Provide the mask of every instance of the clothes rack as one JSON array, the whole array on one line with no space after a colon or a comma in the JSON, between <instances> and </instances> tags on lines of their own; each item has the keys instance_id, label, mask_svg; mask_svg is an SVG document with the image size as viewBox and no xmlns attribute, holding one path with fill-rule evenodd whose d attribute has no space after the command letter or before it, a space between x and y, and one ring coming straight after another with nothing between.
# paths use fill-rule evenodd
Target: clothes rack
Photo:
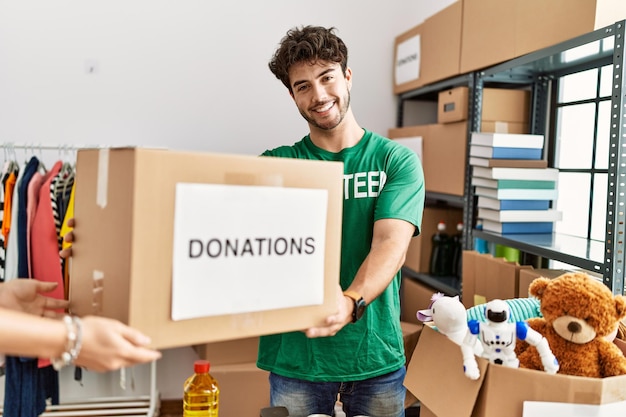
<instances>
[{"instance_id":1,"label":"clothes rack","mask_svg":"<svg viewBox=\"0 0 626 417\"><path fill-rule=\"evenodd\" d=\"M150 386L148 395L130 396L117 396L86 399L79 401L62 402L58 405L49 405L41 416L69 417L80 416L141 416L154 417L159 415L160 399L156 382L156 360L150 364ZM3 150L5 160L17 158L15 150L19 149L33 155L40 154L44 151L58 151L61 159L75 158L75 153L81 149L106 148L110 146L100 145L55 144L2 142L0 146ZM125 368L120 371L121 380L125 381ZM3 405L0 403L0 416L3 416Z\"/></svg>"}]
</instances>

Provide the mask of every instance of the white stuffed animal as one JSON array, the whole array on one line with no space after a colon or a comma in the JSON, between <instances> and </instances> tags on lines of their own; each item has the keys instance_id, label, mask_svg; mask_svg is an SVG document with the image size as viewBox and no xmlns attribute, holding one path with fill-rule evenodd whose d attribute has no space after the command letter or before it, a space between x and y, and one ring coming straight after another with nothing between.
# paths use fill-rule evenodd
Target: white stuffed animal
<instances>
[{"instance_id":1,"label":"white stuffed animal","mask_svg":"<svg viewBox=\"0 0 626 417\"><path fill-rule=\"evenodd\" d=\"M458 296L451 297L446 296L442 293L435 293L431 298L430 308L417 311L417 318L423 322L433 322L439 332L445 335L455 343L461 345L466 336L468 331L467 312L464 306L460 301Z\"/></svg>"}]
</instances>

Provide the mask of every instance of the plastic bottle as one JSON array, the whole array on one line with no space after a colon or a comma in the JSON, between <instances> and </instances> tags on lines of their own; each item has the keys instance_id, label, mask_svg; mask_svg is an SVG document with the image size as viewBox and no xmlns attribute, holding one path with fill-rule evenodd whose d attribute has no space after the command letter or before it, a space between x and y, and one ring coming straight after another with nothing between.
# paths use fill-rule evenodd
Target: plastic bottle
<instances>
[{"instance_id":1,"label":"plastic bottle","mask_svg":"<svg viewBox=\"0 0 626 417\"><path fill-rule=\"evenodd\" d=\"M445 232L446 228L445 222L440 221L437 226L437 232L432 237L432 249L430 263L430 274L436 276L443 276L450 275L452 270L451 247L449 235Z\"/></svg>"},{"instance_id":2,"label":"plastic bottle","mask_svg":"<svg viewBox=\"0 0 626 417\"><path fill-rule=\"evenodd\" d=\"M475 237L477 238L474 238L474 250L478 252L479 253L484 254L489 253L489 250L488 243L486 240L479 238ZM478 220L475 226L476 230L483 230L483 228L482 221Z\"/></svg>"},{"instance_id":3,"label":"plastic bottle","mask_svg":"<svg viewBox=\"0 0 626 417\"><path fill-rule=\"evenodd\" d=\"M194 374L187 379L184 384L183 399L183 417L218 417L219 411L219 398L220 392L218 382L209 374L210 364L207 360L198 360L194 362Z\"/></svg>"},{"instance_id":4,"label":"plastic bottle","mask_svg":"<svg viewBox=\"0 0 626 417\"><path fill-rule=\"evenodd\" d=\"M452 245L452 266L451 275L456 277L460 277L462 269L461 263L462 259L462 255L463 227L463 223L459 222L457 225L457 232L452 238L451 247Z\"/></svg>"}]
</instances>

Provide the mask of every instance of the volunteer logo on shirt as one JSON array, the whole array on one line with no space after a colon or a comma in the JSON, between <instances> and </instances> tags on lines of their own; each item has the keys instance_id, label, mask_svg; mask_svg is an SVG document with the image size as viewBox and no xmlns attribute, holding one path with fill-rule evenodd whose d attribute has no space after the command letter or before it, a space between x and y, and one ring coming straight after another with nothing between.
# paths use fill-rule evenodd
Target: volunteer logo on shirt
<instances>
[{"instance_id":1,"label":"volunteer logo on shirt","mask_svg":"<svg viewBox=\"0 0 626 417\"><path fill-rule=\"evenodd\" d=\"M344 174L344 199L356 199L377 197L387 181L387 174L383 171L371 171L367 172L361 172L350 174Z\"/></svg>"},{"instance_id":2,"label":"volunteer logo on shirt","mask_svg":"<svg viewBox=\"0 0 626 417\"><path fill-rule=\"evenodd\" d=\"M189 240L189 258L193 259L207 256L211 258L243 257L266 256L280 256L311 255L315 253L315 239L312 237L258 237L254 238L236 238L232 239L226 238L221 239L217 238L212 238L205 241L198 239L193 239Z\"/></svg>"}]
</instances>

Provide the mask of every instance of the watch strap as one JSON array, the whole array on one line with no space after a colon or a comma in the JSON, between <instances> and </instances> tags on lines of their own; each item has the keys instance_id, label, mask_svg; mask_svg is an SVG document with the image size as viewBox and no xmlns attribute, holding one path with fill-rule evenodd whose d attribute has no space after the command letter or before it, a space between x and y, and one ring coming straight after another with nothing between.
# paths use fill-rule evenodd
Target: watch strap
<instances>
[{"instance_id":1,"label":"watch strap","mask_svg":"<svg viewBox=\"0 0 626 417\"><path fill-rule=\"evenodd\" d=\"M347 290L342 293L346 296L347 296L352 299L356 302L360 300L362 297L360 294L354 291L348 290Z\"/></svg>"}]
</instances>

